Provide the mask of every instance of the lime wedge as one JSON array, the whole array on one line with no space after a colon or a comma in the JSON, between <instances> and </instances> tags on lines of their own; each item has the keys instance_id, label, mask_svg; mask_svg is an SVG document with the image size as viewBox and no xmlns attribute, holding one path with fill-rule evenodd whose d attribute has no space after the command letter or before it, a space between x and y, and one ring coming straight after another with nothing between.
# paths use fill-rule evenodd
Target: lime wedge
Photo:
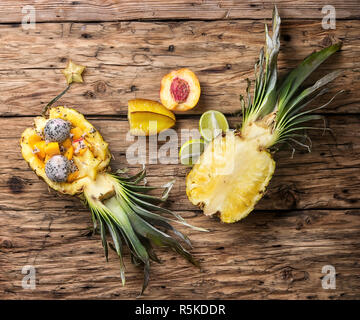
<instances>
[{"instance_id":1,"label":"lime wedge","mask_svg":"<svg viewBox=\"0 0 360 320\"><path fill-rule=\"evenodd\" d=\"M205 148L205 143L203 139L194 139L188 141L182 145L179 152L179 156L181 164L190 166L194 164L200 156L204 150Z\"/></svg>"},{"instance_id":2,"label":"lime wedge","mask_svg":"<svg viewBox=\"0 0 360 320\"><path fill-rule=\"evenodd\" d=\"M203 113L200 119L199 124L199 128L201 136L207 141L209 142L215 138L215 137L223 132L226 132L229 128L229 126L226 118L225 115L218 111L212 110L210 110L204 113Z\"/></svg>"}]
</instances>

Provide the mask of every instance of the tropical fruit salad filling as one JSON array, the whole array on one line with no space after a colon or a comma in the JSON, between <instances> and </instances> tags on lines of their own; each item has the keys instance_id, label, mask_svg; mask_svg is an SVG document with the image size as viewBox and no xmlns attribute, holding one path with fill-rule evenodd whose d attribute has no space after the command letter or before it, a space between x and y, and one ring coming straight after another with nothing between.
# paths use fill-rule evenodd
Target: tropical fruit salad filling
<instances>
[{"instance_id":1,"label":"tropical fruit salad filling","mask_svg":"<svg viewBox=\"0 0 360 320\"><path fill-rule=\"evenodd\" d=\"M28 128L22 137L23 153L32 153L31 158L30 166L39 173L41 177L54 183L71 183L84 177L88 177L94 180L100 165L104 159L108 162L107 145L98 134L95 128L88 122L81 119L83 116L71 108L57 107L50 110L49 118L41 117L36 117L34 128Z\"/></svg>"},{"instance_id":2,"label":"tropical fruit salad filling","mask_svg":"<svg viewBox=\"0 0 360 320\"><path fill-rule=\"evenodd\" d=\"M86 136L91 132L84 132L81 128L77 127L70 121L59 118L46 120L44 129L35 131L29 138L28 142L34 154L36 155L40 162L44 164L46 174L49 179L55 182L73 182L79 175L79 170L74 161L75 158L81 159L85 152L87 152L93 156L90 143L86 140Z\"/></svg>"}]
</instances>

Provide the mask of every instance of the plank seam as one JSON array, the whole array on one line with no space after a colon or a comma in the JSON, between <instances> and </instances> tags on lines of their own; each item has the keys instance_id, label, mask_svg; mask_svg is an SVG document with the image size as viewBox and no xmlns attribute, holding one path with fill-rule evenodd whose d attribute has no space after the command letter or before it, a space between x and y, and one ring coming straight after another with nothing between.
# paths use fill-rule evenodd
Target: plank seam
<instances>
[{"instance_id":1,"label":"plank seam","mask_svg":"<svg viewBox=\"0 0 360 320\"><path fill-rule=\"evenodd\" d=\"M123 23L131 22L154 23L163 23L186 22L204 22L239 21L266 21L270 22L271 18L247 18L216 19L181 19L134 19L120 20L116 19L112 20L62 20L55 21L51 20L36 21L36 24L45 24L74 23L90 24L109 23L118 23L125 22ZM287 21L295 22L296 21L322 21L322 18L307 18L305 17L301 19L297 18L283 18L282 20L284 24ZM360 15L356 16L344 18L336 18L337 21L356 21L360 20ZM15 21L10 21L8 22L0 22L0 26L3 25L21 25L21 22Z\"/></svg>"}]
</instances>

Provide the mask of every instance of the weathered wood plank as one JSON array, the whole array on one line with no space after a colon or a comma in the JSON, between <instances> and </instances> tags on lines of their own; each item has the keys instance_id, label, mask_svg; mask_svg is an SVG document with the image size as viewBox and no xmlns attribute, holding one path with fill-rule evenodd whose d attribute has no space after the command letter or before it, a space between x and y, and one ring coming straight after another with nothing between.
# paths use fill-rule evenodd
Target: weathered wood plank
<instances>
[{"instance_id":1,"label":"weathered wood plank","mask_svg":"<svg viewBox=\"0 0 360 320\"><path fill-rule=\"evenodd\" d=\"M37 0L36 2L28 0L19 1L11 0L2 0L0 7L0 22L7 22L20 23L24 15L22 8L26 5L30 5L36 9L36 22L47 21L115 21L141 19L198 19L202 20L225 19L262 19L270 17L274 2L269 0L259 1L245 0L241 1L225 0L209 0L205 1L197 0L175 0L170 1L160 0L146 0L142 1L114 0L99 1L91 0L82 0L74 1L70 0L56 1ZM283 18L303 18L321 19L325 15L320 12L325 5L333 5L336 10L336 19L358 19L360 15L360 9L356 0L336 1L318 0L320 1L306 0L299 2L284 0L275 1Z\"/></svg>"},{"instance_id":2,"label":"weathered wood plank","mask_svg":"<svg viewBox=\"0 0 360 320\"><path fill-rule=\"evenodd\" d=\"M360 280L354 272L358 267L360 256L359 210L308 210L287 212L256 212L241 223L227 225L190 212L181 212L191 223L208 228L212 232L207 234L180 228L190 236L194 245L193 254L203 263L201 272L173 253L163 250L158 251L164 264L153 264L149 287L142 298L149 299L332 299L345 299L358 298L360 293ZM90 214L76 209L26 210L21 211L1 210L0 221L7 228L1 228L0 241L0 299L24 299L114 298L118 299L135 298L141 288L142 270L131 265L129 253L125 252L127 282L125 288L121 286L116 255L111 250L109 263L105 263L99 235L91 236ZM33 265L37 271L36 290L24 290L21 286L22 277L21 270L24 265ZM321 285L323 265L332 265L337 269L336 290L324 290Z\"/></svg>"},{"instance_id":3,"label":"weathered wood plank","mask_svg":"<svg viewBox=\"0 0 360 320\"><path fill-rule=\"evenodd\" d=\"M244 93L247 77L253 78L253 66L264 43L264 22L247 20L244 21L225 21L205 22L201 21L181 22L133 22L90 24L39 24L35 30L23 31L20 26L0 25L2 48L0 52L0 115L38 115L42 107L65 87L64 78L60 71L65 65L68 58L88 66L85 76L85 85L75 85L62 100L65 104L76 103L79 110L85 114L123 115L127 113L127 100L137 97L159 100L159 90L161 77L174 68L189 67L197 73L202 86L202 95L198 106L187 114L199 114L209 109L216 109L229 114L240 109L239 95ZM282 46L279 58L279 66L281 74L296 66L305 56L341 39L344 43L343 50L325 64L317 71L312 80L316 79L330 70L343 69L343 75L330 84L331 91L317 103L324 103L335 93L345 88L346 92L323 111L330 113L359 113L359 102L360 40L358 33L360 21L338 21L336 30L322 30L320 21L284 21L282 27Z\"/></svg>"},{"instance_id":4,"label":"weathered wood plank","mask_svg":"<svg viewBox=\"0 0 360 320\"><path fill-rule=\"evenodd\" d=\"M328 126L333 130L335 138L328 134L309 133L313 141L313 150L311 154L304 150L297 154L291 160L291 150L279 151L275 156L277 167L274 178L271 182L266 195L256 208L266 210L280 210L318 208L359 208L359 200L358 192L360 185L359 169L360 165L360 135L359 130L360 116L328 116ZM60 197L48 192L46 184L38 179L22 158L18 145L18 140L23 130L32 123L32 118L2 118L0 122L1 130L0 139L4 156L0 160L0 191L3 196L0 199L0 208L7 210L22 210L25 203L27 209L36 210L53 210L77 208L82 208L81 204L75 200L65 197ZM188 200L185 193L185 176L190 169L179 164L156 164L149 165L149 182L159 186L170 180L176 179L175 186L171 193L169 206L174 209L192 210L196 209ZM129 165L126 158L126 150L132 142L125 139L129 124L124 119L108 120L92 120L95 126L101 131L108 142L115 158L111 167L120 168L127 166L134 169L139 169L142 165ZM176 128L180 136L181 129L190 128L197 128L198 120L194 119L178 120ZM230 122L234 125L239 119L234 119ZM185 135L184 140L189 140Z\"/></svg>"},{"instance_id":5,"label":"weathered wood plank","mask_svg":"<svg viewBox=\"0 0 360 320\"><path fill-rule=\"evenodd\" d=\"M128 98L143 97L158 100L159 83L162 76L172 69L185 66L195 70L202 84L203 95L197 108L178 120L176 130L197 127L198 115L208 109L216 109L229 114L239 109L238 96L245 90L245 79L253 75L253 65L264 42L263 21L247 20L271 17L272 2L234 1L136 1L64 1L58 2L38 0L35 4L38 22L82 21L86 23L38 23L35 30L24 31L20 25L0 25L0 136L3 155L0 160L0 299L32 298L135 298L141 289L142 271L130 264L129 253L125 253L127 268L127 283L125 288L121 287L116 255L111 251L109 264L105 262L99 237L91 235L91 217L76 199L49 194L46 185L29 170L20 153L18 140L24 128L31 124L33 115L37 115L48 101L64 88L64 80L60 72L69 57L88 66L84 85L76 85L61 101L68 105L76 105L79 111L89 115L109 143L115 159L111 165L115 168L129 166L133 171L141 166L127 164L125 153L131 142L125 139L128 128L126 118ZM343 76L332 83L330 92L319 104L344 87L348 91L324 110L335 136L312 134L313 153L301 152L290 158L291 151L283 150L276 153L277 169L266 195L253 214L238 224L226 225L202 215L186 198L184 178L189 169L177 164L153 164L149 166L149 183L160 185L175 177L176 183L170 197L169 207L183 215L192 224L208 228L212 233L206 234L182 228L193 240L193 252L202 263L202 273L171 252L159 250L164 265L153 265L150 285L143 298L150 299L272 299L347 299L360 297L360 278L355 276L360 256L359 187L360 150L359 115L360 21L337 20L336 30L322 30L321 25L321 7L329 1L295 3L281 0L277 2L284 22L282 28L282 49L279 59L281 75L293 67L305 56L338 40L344 41L343 50L316 73L314 79L329 70L343 69ZM4 0L0 3L0 23L19 23L22 17L21 7L32 3ZM335 4L338 19L359 19L360 9L356 0ZM21 268L29 263L37 269L37 287L35 291L21 289ZM325 290L321 287L322 267L329 264L335 266L337 273L337 290ZM222 21L188 21L89 23L85 21L112 21L142 19L190 19L204 20L221 19ZM230 118L233 125L240 119Z\"/></svg>"}]
</instances>

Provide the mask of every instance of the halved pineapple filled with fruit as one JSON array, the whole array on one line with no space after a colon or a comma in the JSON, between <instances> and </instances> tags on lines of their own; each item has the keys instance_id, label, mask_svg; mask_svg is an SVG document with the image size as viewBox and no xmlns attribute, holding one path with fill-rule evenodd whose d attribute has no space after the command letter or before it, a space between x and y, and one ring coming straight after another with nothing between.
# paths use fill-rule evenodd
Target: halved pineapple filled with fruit
<instances>
[{"instance_id":1,"label":"halved pineapple filled with fruit","mask_svg":"<svg viewBox=\"0 0 360 320\"><path fill-rule=\"evenodd\" d=\"M145 193L158 188L148 186L144 183L146 175L145 169L132 176L125 175L123 171L114 173L110 172L109 164L111 156L107 144L97 130L85 119L83 115L73 109L62 107L54 107L49 110L49 117L36 117L32 128L28 128L23 132L20 143L23 156L35 173L40 177L52 188L64 194L77 195L84 200L90 208L94 225L94 231L99 229L107 260L108 254L108 244L106 238L106 230L110 233L113 240L113 247L120 259L120 264L122 283L125 283L124 265L122 260L123 244L129 245L132 263L143 265L144 273L143 291L147 286L149 279L150 260L160 262L153 250L153 245L169 247L184 257L192 263L198 266L198 263L176 238L180 239L189 246L191 245L188 238L172 226L169 222L174 222L204 231L204 229L190 226L182 217L159 205L166 200L172 187L172 183L163 186L163 192L161 196L150 195ZM176 237L171 236L164 231L171 231ZM169 216L158 215L162 213ZM162 230L156 229L158 225Z\"/></svg>"},{"instance_id":2,"label":"halved pineapple filled with fruit","mask_svg":"<svg viewBox=\"0 0 360 320\"><path fill-rule=\"evenodd\" d=\"M108 165L111 157L107 144L97 130L79 113L73 109L62 107L57 107L50 109L48 118L42 117L36 117L34 121L34 127L26 129L22 135L21 140L22 155L37 175L44 179L47 184L54 189L62 193L72 195L83 192L87 185L91 184L96 179L98 172L104 171Z\"/></svg>"},{"instance_id":3,"label":"halved pineapple filled with fruit","mask_svg":"<svg viewBox=\"0 0 360 320\"><path fill-rule=\"evenodd\" d=\"M183 68L178 70L173 71L163 77L161 82L160 95L161 103L167 108L171 110L180 111L184 111L189 110L195 107L199 100L201 92L200 84L198 79L194 73L190 70L186 68Z\"/></svg>"}]
</instances>

